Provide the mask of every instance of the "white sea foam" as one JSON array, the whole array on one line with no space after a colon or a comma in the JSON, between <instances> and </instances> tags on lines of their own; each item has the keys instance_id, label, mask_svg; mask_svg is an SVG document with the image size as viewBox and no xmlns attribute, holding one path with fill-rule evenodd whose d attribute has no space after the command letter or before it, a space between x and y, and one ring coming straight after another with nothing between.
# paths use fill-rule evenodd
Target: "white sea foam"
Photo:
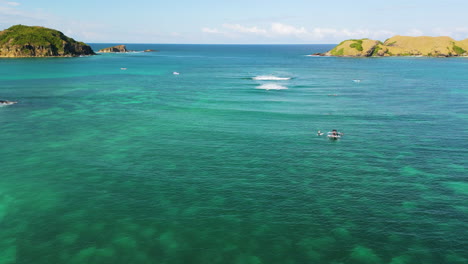
<instances>
[{"instance_id":1,"label":"white sea foam","mask_svg":"<svg viewBox=\"0 0 468 264\"><path fill-rule=\"evenodd\" d=\"M281 85L269 83L270 84L263 84L257 87L257 89L270 90L285 90L289 88L286 87Z\"/></svg>"},{"instance_id":2,"label":"white sea foam","mask_svg":"<svg viewBox=\"0 0 468 264\"><path fill-rule=\"evenodd\" d=\"M251 78L254 80L260 80L264 81L269 80L277 81L282 80L289 80L292 78L286 77L279 77L271 75L260 75L262 76L258 76Z\"/></svg>"}]
</instances>

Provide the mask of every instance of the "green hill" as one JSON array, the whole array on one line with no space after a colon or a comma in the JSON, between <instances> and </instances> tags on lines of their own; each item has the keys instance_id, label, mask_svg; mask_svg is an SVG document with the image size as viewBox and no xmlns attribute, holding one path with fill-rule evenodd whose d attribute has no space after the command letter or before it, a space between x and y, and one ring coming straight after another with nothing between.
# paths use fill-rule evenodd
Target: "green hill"
<instances>
[{"instance_id":1,"label":"green hill","mask_svg":"<svg viewBox=\"0 0 468 264\"><path fill-rule=\"evenodd\" d=\"M82 42L78 42L71 38L65 36L62 32L44 27L34 26L15 25L5 30L0 32L0 57L69 57L85 55L93 55L95 54L91 47Z\"/></svg>"},{"instance_id":2,"label":"green hill","mask_svg":"<svg viewBox=\"0 0 468 264\"><path fill-rule=\"evenodd\" d=\"M357 39L343 41L331 50L321 55L328 56L360 57L383 56L424 56L441 57L464 56L468 56L468 39L457 41L449 37L428 37L424 36L420 37L396 36L388 39L383 43L379 41L367 39Z\"/></svg>"}]
</instances>

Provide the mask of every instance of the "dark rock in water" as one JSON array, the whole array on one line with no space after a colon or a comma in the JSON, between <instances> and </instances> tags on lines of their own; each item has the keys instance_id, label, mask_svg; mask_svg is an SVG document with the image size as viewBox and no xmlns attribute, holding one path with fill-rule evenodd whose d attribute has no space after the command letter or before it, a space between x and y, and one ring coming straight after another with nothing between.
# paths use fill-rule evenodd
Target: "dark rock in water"
<instances>
[{"instance_id":1,"label":"dark rock in water","mask_svg":"<svg viewBox=\"0 0 468 264\"><path fill-rule=\"evenodd\" d=\"M114 46L102 49L97 52L104 53L122 53L129 52L126 47L125 45L118 45Z\"/></svg>"},{"instance_id":2,"label":"dark rock in water","mask_svg":"<svg viewBox=\"0 0 468 264\"><path fill-rule=\"evenodd\" d=\"M95 54L91 47L82 42L78 42L73 39L65 36L62 32L44 27L17 25L0 32L0 57L72 57L90 55L95 55Z\"/></svg>"}]
</instances>

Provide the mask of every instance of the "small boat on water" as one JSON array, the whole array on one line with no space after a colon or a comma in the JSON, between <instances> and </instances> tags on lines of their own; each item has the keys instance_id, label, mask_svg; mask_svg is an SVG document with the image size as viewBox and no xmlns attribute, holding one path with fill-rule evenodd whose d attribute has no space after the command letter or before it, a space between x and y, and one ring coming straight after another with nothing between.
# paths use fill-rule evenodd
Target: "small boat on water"
<instances>
[{"instance_id":1,"label":"small boat on water","mask_svg":"<svg viewBox=\"0 0 468 264\"><path fill-rule=\"evenodd\" d=\"M16 101L0 100L0 106L3 106L15 104L17 103Z\"/></svg>"},{"instance_id":2,"label":"small boat on water","mask_svg":"<svg viewBox=\"0 0 468 264\"><path fill-rule=\"evenodd\" d=\"M180 73L178 72L173 72L173 75L180 75Z\"/></svg>"},{"instance_id":3,"label":"small boat on water","mask_svg":"<svg viewBox=\"0 0 468 264\"><path fill-rule=\"evenodd\" d=\"M327 137L330 139L335 140L339 139L345 134L340 132L339 132L336 130L332 130L332 131L327 133Z\"/></svg>"}]
</instances>

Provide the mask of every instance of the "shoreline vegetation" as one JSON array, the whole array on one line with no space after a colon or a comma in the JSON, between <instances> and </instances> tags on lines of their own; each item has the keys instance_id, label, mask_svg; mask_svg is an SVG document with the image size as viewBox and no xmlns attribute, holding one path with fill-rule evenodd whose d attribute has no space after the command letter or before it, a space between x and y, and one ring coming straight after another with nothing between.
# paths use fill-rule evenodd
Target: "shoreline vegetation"
<instances>
[{"instance_id":1,"label":"shoreline vegetation","mask_svg":"<svg viewBox=\"0 0 468 264\"><path fill-rule=\"evenodd\" d=\"M15 25L5 30L0 32L0 57L6 58L25 57L76 57L81 56L96 55L90 46L82 42L75 41L74 39L66 36L61 32L56 30L38 26Z\"/></svg>"},{"instance_id":2,"label":"shoreline vegetation","mask_svg":"<svg viewBox=\"0 0 468 264\"><path fill-rule=\"evenodd\" d=\"M423 36L419 37L399 36L397 35L382 42L380 41L368 39L354 39L346 40L342 42L329 51L324 53L316 53L312 55L319 56L355 57L379 57L402 56L414 56L437 57L451 57L468 56L468 39L457 41L449 37L431 37Z\"/></svg>"}]
</instances>

